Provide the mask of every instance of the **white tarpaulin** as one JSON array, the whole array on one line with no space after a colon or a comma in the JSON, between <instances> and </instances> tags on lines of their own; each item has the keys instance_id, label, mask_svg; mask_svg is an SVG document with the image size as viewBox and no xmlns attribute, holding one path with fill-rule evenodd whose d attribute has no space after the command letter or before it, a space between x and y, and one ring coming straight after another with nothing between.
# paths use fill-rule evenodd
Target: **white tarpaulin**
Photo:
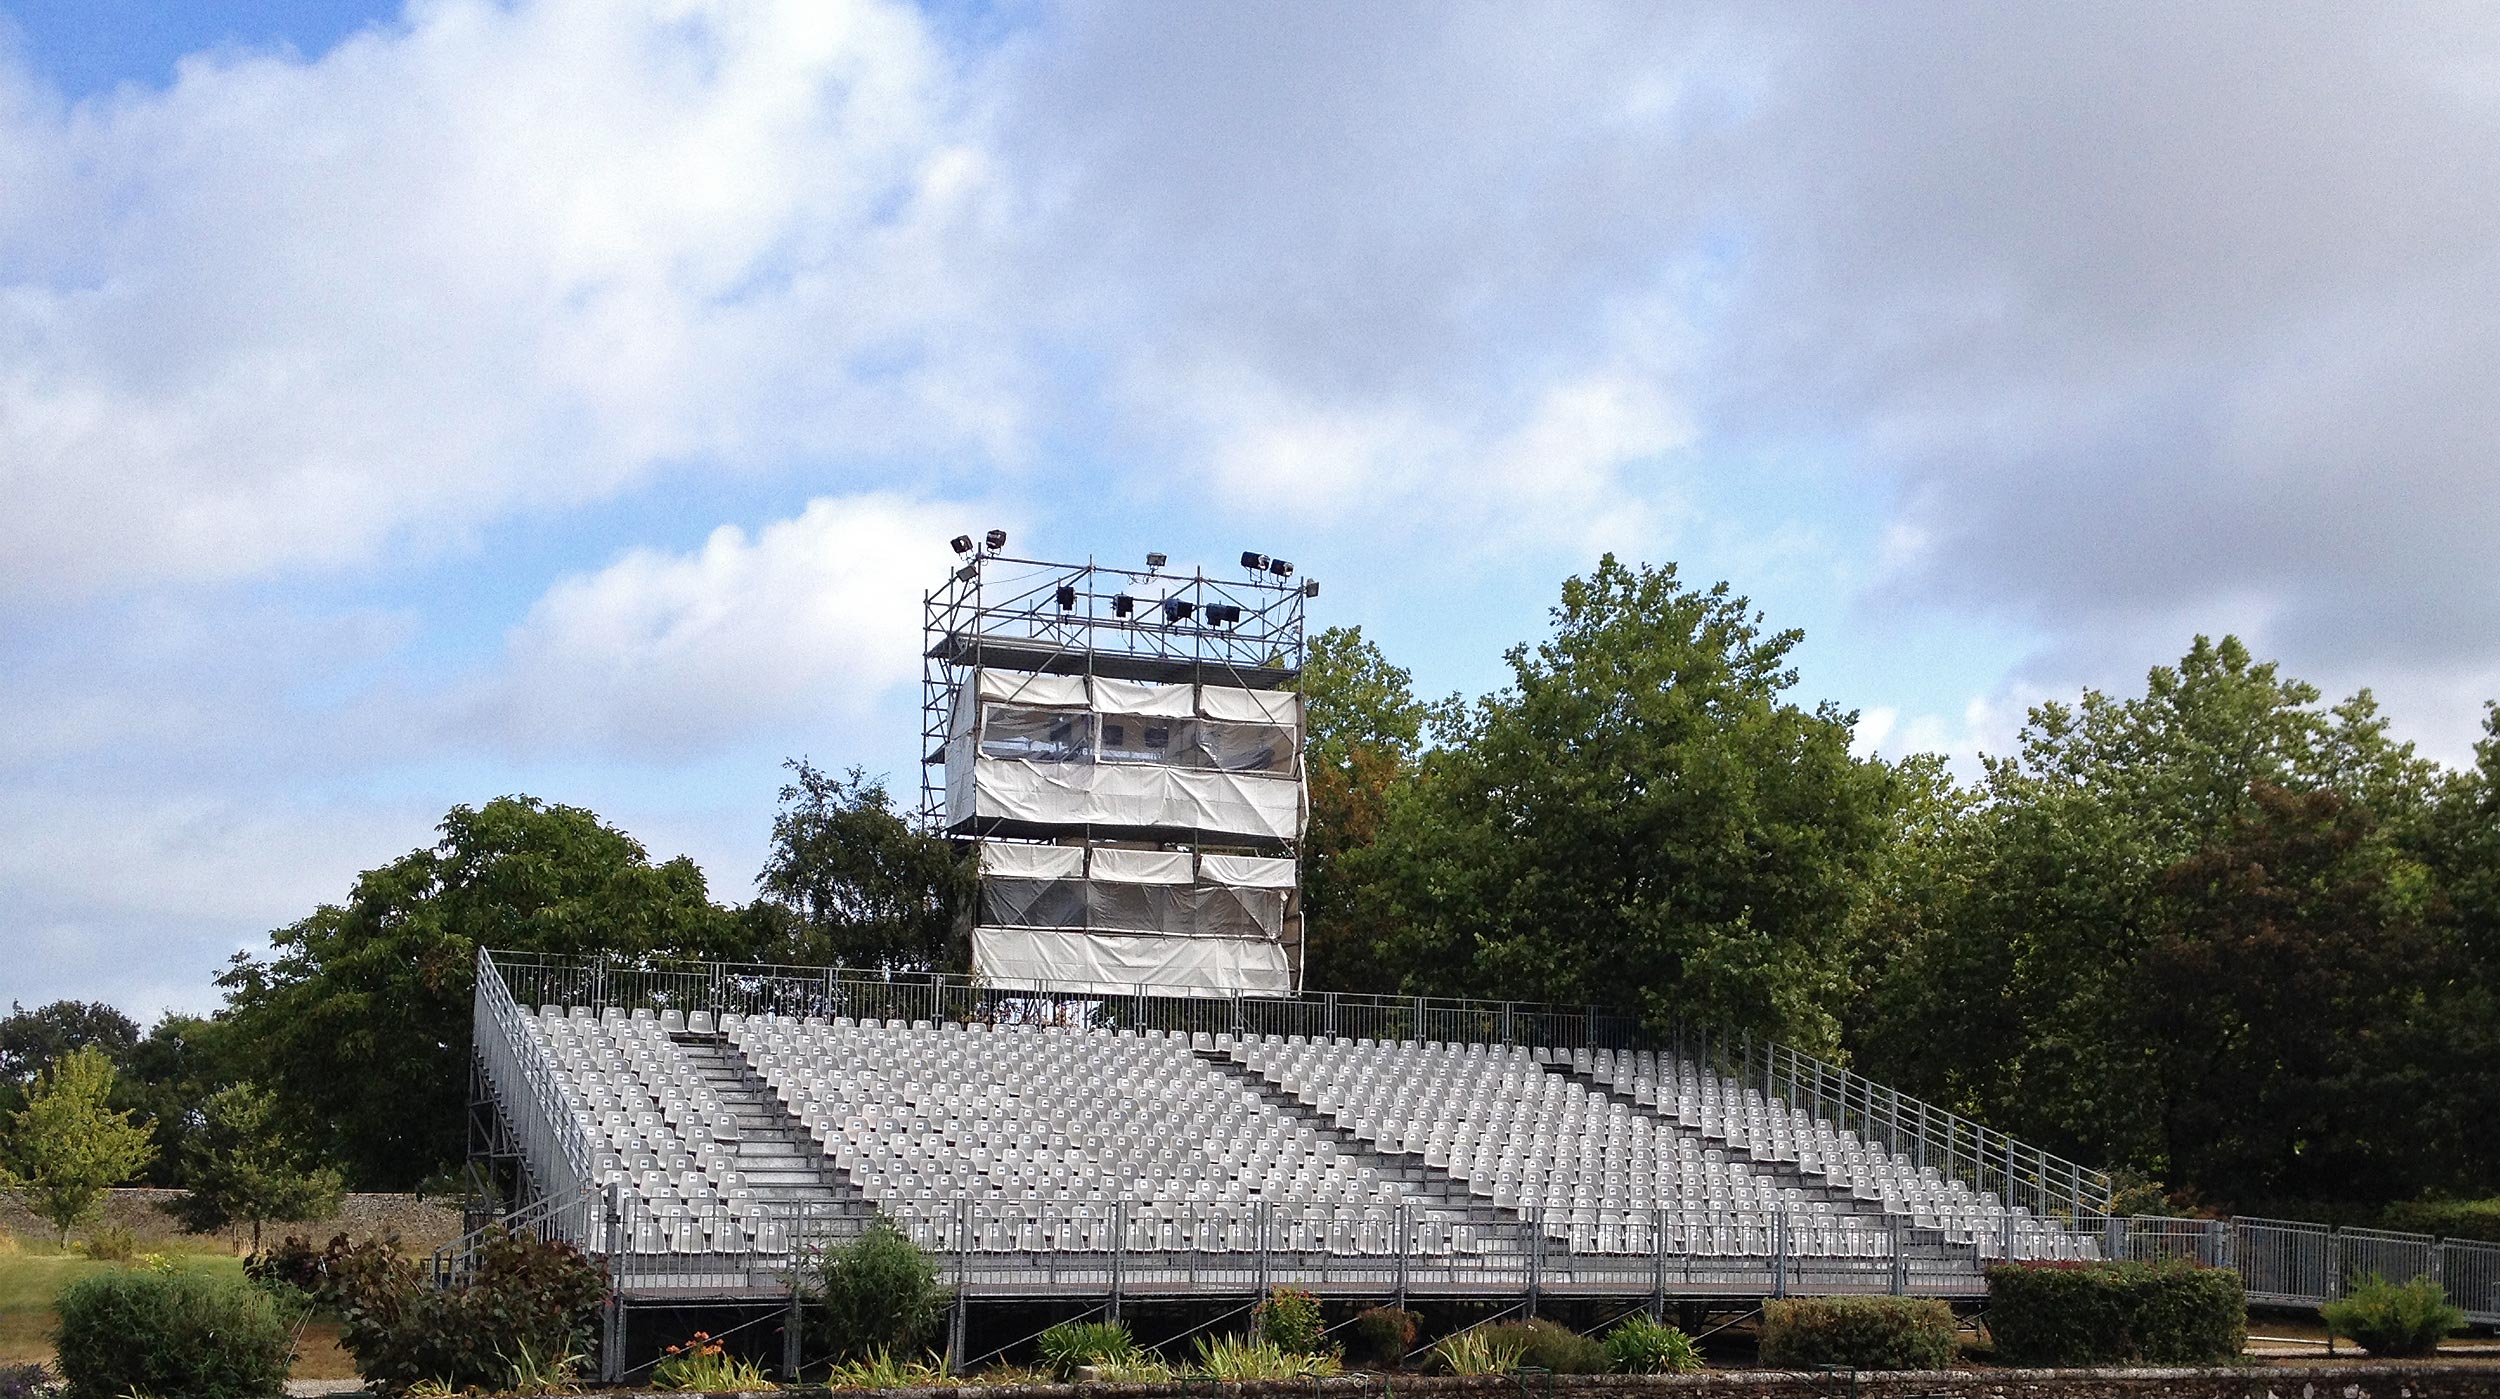
<instances>
[{"instance_id":1,"label":"white tarpaulin","mask_svg":"<svg viewBox=\"0 0 2500 1400\"><path fill-rule=\"evenodd\" d=\"M950 783L950 818L969 816L1050 824L1172 829L1285 840L1299 839L1302 822L1302 789L1295 778L1199 771L1149 764L1048 763L983 756L974 762L968 813L955 800L961 790Z\"/></svg>"},{"instance_id":2,"label":"white tarpaulin","mask_svg":"<svg viewBox=\"0 0 2500 1400\"><path fill-rule=\"evenodd\" d=\"M977 673L980 699L1028 706L1086 708L1088 704L1086 679L1081 676L1006 671L984 668Z\"/></svg>"},{"instance_id":3,"label":"white tarpaulin","mask_svg":"<svg viewBox=\"0 0 2500 1400\"><path fill-rule=\"evenodd\" d=\"M1096 677L1091 680L1093 709L1107 713L1183 718L1194 717L1196 712L1192 687L1186 684L1160 684Z\"/></svg>"},{"instance_id":4,"label":"white tarpaulin","mask_svg":"<svg viewBox=\"0 0 2500 1400\"><path fill-rule=\"evenodd\" d=\"M1206 854L1200 859L1201 877L1206 883L1265 889L1291 889L1297 884L1297 862L1291 858Z\"/></svg>"},{"instance_id":5,"label":"white tarpaulin","mask_svg":"<svg viewBox=\"0 0 2500 1400\"><path fill-rule=\"evenodd\" d=\"M977 927L973 931L974 966L980 976L1002 983L1044 983L1064 989L1116 994L1142 989L1170 994L1243 992L1273 994L1291 992L1291 971L1282 945L1256 939L1196 938Z\"/></svg>"},{"instance_id":6,"label":"white tarpaulin","mask_svg":"<svg viewBox=\"0 0 2500 1400\"><path fill-rule=\"evenodd\" d=\"M1262 690L1210 685L1200 688L1199 712L1209 718L1234 722L1274 724L1300 731L1302 724L1300 696L1295 692L1279 690Z\"/></svg>"},{"instance_id":7,"label":"white tarpaulin","mask_svg":"<svg viewBox=\"0 0 2500 1400\"><path fill-rule=\"evenodd\" d=\"M1086 851L1083 847L1002 842L981 844L979 868L982 875L1012 878L1048 879L1080 879L1084 876Z\"/></svg>"},{"instance_id":8,"label":"white tarpaulin","mask_svg":"<svg viewBox=\"0 0 2500 1400\"><path fill-rule=\"evenodd\" d=\"M1137 884L1188 885L1194 880L1189 852L1147 851L1098 846L1091 853L1090 877L1095 881Z\"/></svg>"}]
</instances>

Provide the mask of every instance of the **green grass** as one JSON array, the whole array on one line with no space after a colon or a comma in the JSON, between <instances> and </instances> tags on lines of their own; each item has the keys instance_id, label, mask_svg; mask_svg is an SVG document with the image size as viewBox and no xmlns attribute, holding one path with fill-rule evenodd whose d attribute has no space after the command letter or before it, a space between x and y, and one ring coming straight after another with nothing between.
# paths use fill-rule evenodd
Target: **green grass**
<instances>
[{"instance_id":1,"label":"green grass","mask_svg":"<svg viewBox=\"0 0 2500 1400\"><path fill-rule=\"evenodd\" d=\"M47 1242L11 1241L0 1235L0 1365L37 1361L49 1364L54 1356L50 1333L56 1322L54 1302L60 1292L79 1279L116 1266L58 1250ZM346 1379L356 1375L351 1358L337 1348L335 1325L316 1324L306 1329L293 1375L302 1379ZM172 1256L185 1269L241 1274L242 1259L226 1253L177 1253Z\"/></svg>"}]
</instances>

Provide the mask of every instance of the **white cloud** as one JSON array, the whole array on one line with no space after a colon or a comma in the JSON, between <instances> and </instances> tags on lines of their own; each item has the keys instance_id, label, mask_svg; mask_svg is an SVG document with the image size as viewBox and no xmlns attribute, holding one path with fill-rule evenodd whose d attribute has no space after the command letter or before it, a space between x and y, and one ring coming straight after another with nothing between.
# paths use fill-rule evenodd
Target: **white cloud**
<instances>
[{"instance_id":1,"label":"white cloud","mask_svg":"<svg viewBox=\"0 0 2500 1400\"><path fill-rule=\"evenodd\" d=\"M844 724L856 726L893 691L918 677L923 589L955 562L945 542L972 521L994 524L993 514L885 497L813 500L802 513L753 533L723 525L692 553L635 550L598 571L564 578L546 592L509 636L499 671L457 699L451 742L478 737L528 750L688 754L735 744L762 730L787 730L819 721L828 740L839 740Z\"/></svg>"},{"instance_id":2,"label":"white cloud","mask_svg":"<svg viewBox=\"0 0 2500 1400\"><path fill-rule=\"evenodd\" d=\"M313 61L233 51L188 58L168 90L128 88L65 108L21 69L0 71L0 455L0 592L71 594L147 581L218 579L365 560L394 537L461 531L514 510L597 500L688 459L738 467L811 451L872 463L906 453L1011 453L1020 413L1008 347L987 334L970 247L985 238L990 171L963 139L953 76L912 8L877 0L621 5L602 0L433 0Z\"/></svg>"}]
</instances>

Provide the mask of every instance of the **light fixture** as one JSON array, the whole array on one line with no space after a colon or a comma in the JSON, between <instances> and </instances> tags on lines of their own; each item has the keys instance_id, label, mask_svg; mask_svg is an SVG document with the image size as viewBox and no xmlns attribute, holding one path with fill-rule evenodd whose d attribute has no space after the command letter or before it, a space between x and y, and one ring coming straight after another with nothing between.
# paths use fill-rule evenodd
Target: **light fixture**
<instances>
[{"instance_id":1,"label":"light fixture","mask_svg":"<svg viewBox=\"0 0 2500 1400\"><path fill-rule=\"evenodd\" d=\"M1207 604L1204 615L1209 626L1230 626L1238 624L1241 619L1241 608L1237 605L1226 603Z\"/></svg>"},{"instance_id":2,"label":"light fixture","mask_svg":"<svg viewBox=\"0 0 2500 1400\"><path fill-rule=\"evenodd\" d=\"M1163 602L1163 613L1168 623L1177 623L1187 620L1195 610L1195 604L1181 598L1169 598Z\"/></svg>"},{"instance_id":3,"label":"light fixture","mask_svg":"<svg viewBox=\"0 0 2500 1400\"><path fill-rule=\"evenodd\" d=\"M1005 549L1008 539L1007 533L1002 529L993 528L986 532L985 541L988 549L993 552Z\"/></svg>"},{"instance_id":4,"label":"light fixture","mask_svg":"<svg viewBox=\"0 0 2500 1400\"><path fill-rule=\"evenodd\" d=\"M1168 557L1165 553L1157 551L1146 554L1146 563L1149 569L1159 569L1165 566L1168 561Z\"/></svg>"},{"instance_id":5,"label":"light fixture","mask_svg":"<svg viewBox=\"0 0 2500 1400\"><path fill-rule=\"evenodd\" d=\"M1239 556L1242 568L1254 573L1264 571L1269 567L1270 561L1268 556L1252 551L1245 551Z\"/></svg>"},{"instance_id":6,"label":"light fixture","mask_svg":"<svg viewBox=\"0 0 2500 1400\"><path fill-rule=\"evenodd\" d=\"M976 577L978 571L977 562L967 562L957 570L955 576L959 581L970 582Z\"/></svg>"},{"instance_id":7,"label":"light fixture","mask_svg":"<svg viewBox=\"0 0 2500 1400\"><path fill-rule=\"evenodd\" d=\"M1131 616L1134 606L1134 600L1125 593L1115 595L1112 605L1112 610L1115 616L1121 618L1127 618Z\"/></svg>"},{"instance_id":8,"label":"light fixture","mask_svg":"<svg viewBox=\"0 0 2500 1400\"><path fill-rule=\"evenodd\" d=\"M1063 612L1073 608L1077 599L1077 590L1073 585L1063 584L1057 588L1055 595L1056 606Z\"/></svg>"},{"instance_id":9,"label":"light fixture","mask_svg":"<svg viewBox=\"0 0 2500 1400\"><path fill-rule=\"evenodd\" d=\"M968 555L973 550L973 539L968 535L958 535L950 541L952 549L959 555Z\"/></svg>"},{"instance_id":10,"label":"light fixture","mask_svg":"<svg viewBox=\"0 0 2500 1400\"><path fill-rule=\"evenodd\" d=\"M1267 563L1268 571L1280 579L1291 576L1295 567L1288 561L1280 559L1270 559Z\"/></svg>"},{"instance_id":11,"label":"light fixture","mask_svg":"<svg viewBox=\"0 0 2500 1400\"><path fill-rule=\"evenodd\" d=\"M1320 593L1320 583L1315 579L1305 581L1302 592L1306 598L1317 598Z\"/></svg>"}]
</instances>

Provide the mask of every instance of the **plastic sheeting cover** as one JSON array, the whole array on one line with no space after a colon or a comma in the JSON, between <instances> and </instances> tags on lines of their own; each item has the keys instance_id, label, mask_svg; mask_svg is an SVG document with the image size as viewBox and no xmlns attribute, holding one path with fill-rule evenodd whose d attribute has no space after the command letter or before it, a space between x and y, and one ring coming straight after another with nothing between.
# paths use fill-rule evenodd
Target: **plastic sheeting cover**
<instances>
[{"instance_id":1,"label":"plastic sheeting cover","mask_svg":"<svg viewBox=\"0 0 2500 1400\"><path fill-rule=\"evenodd\" d=\"M1286 993L1291 991L1291 969L1283 946L1262 940L1171 937L976 927L973 932L974 964L978 975L1005 982L1043 982L1078 990L1115 994L1145 988L1167 991L1222 993Z\"/></svg>"},{"instance_id":2,"label":"plastic sheeting cover","mask_svg":"<svg viewBox=\"0 0 2500 1400\"><path fill-rule=\"evenodd\" d=\"M986 701L999 701L1038 707L1087 708L1089 703L1086 682L1083 676L1009 671L985 668L977 672L978 697Z\"/></svg>"},{"instance_id":3,"label":"plastic sheeting cover","mask_svg":"<svg viewBox=\"0 0 2500 1400\"><path fill-rule=\"evenodd\" d=\"M966 812L953 800L959 790L950 784L950 817L958 821L970 816L1051 824L1175 829L1283 840L1299 839L1303 818L1301 785L1295 779L1181 769L1157 765L1049 763L981 757L974 765Z\"/></svg>"},{"instance_id":4,"label":"plastic sheeting cover","mask_svg":"<svg viewBox=\"0 0 2500 1400\"><path fill-rule=\"evenodd\" d=\"M1091 853L1090 877L1097 881L1139 884L1187 885L1193 882L1192 858L1189 852L1146 851L1097 846Z\"/></svg>"},{"instance_id":5,"label":"plastic sheeting cover","mask_svg":"<svg viewBox=\"0 0 2500 1400\"><path fill-rule=\"evenodd\" d=\"M1301 697L1295 691L1265 690L1210 685L1200 688L1199 712L1208 718L1233 722L1277 724L1299 731L1302 726Z\"/></svg>"},{"instance_id":6,"label":"plastic sheeting cover","mask_svg":"<svg viewBox=\"0 0 2500 1400\"><path fill-rule=\"evenodd\" d=\"M1209 883L1265 889L1291 889L1298 883L1297 861L1289 858L1211 854L1200 857L1202 879Z\"/></svg>"},{"instance_id":7,"label":"plastic sheeting cover","mask_svg":"<svg viewBox=\"0 0 2500 1400\"><path fill-rule=\"evenodd\" d=\"M1162 684L1095 677L1091 679L1093 708L1105 712L1116 712L1137 715L1188 718L1197 714L1192 686L1185 684Z\"/></svg>"},{"instance_id":8,"label":"plastic sheeting cover","mask_svg":"<svg viewBox=\"0 0 2500 1400\"><path fill-rule=\"evenodd\" d=\"M999 842L989 842L980 847L980 871L985 876L1043 879L1080 879L1084 876L1086 852L1083 847Z\"/></svg>"}]
</instances>

